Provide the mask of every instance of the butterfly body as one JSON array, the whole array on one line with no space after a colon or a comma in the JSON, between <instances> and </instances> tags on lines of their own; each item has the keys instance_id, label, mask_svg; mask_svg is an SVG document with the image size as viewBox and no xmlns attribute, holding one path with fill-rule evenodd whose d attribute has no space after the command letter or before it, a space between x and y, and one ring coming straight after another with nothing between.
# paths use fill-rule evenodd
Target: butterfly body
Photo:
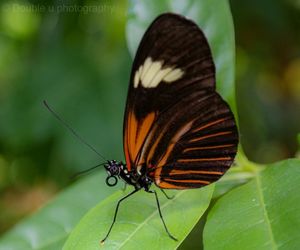
<instances>
[{"instance_id":1,"label":"butterfly body","mask_svg":"<svg viewBox=\"0 0 300 250\"><path fill-rule=\"evenodd\" d=\"M124 163L113 160L109 161L106 162L108 163L104 165L104 166L108 174L108 176L106 180L107 185L111 186L115 186L117 183L117 178L118 178L122 179L125 183L132 186L137 190L143 189L148 192L152 183L152 180L147 176L145 172L145 168L141 169L144 171L140 172L134 171L129 171ZM112 181L109 180L112 179Z\"/></svg>"}]
</instances>

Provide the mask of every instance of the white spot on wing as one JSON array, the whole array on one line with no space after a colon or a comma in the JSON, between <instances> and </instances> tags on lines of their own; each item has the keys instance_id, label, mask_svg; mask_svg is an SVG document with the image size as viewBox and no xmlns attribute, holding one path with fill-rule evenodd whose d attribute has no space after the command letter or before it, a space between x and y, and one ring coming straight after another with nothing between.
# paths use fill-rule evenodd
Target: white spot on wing
<instances>
[{"instance_id":1,"label":"white spot on wing","mask_svg":"<svg viewBox=\"0 0 300 250\"><path fill-rule=\"evenodd\" d=\"M138 70L135 74L134 81L134 87L137 88L139 81L139 72Z\"/></svg>"},{"instance_id":2,"label":"white spot on wing","mask_svg":"<svg viewBox=\"0 0 300 250\"><path fill-rule=\"evenodd\" d=\"M181 78L184 72L180 69L175 69L173 70L163 78L163 80L169 83L177 80Z\"/></svg>"},{"instance_id":3,"label":"white spot on wing","mask_svg":"<svg viewBox=\"0 0 300 250\"><path fill-rule=\"evenodd\" d=\"M160 70L153 79L151 83L151 85L155 87L156 86L162 81L162 78L163 80L165 76L172 71L172 68L166 68L161 70Z\"/></svg>"},{"instance_id":4,"label":"white spot on wing","mask_svg":"<svg viewBox=\"0 0 300 250\"><path fill-rule=\"evenodd\" d=\"M140 66L138 71L136 71L134 79L134 87L136 88L138 86L140 78L141 78L141 74L143 70L143 65Z\"/></svg>"},{"instance_id":5,"label":"white spot on wing","mask_svg":"<svg viewBox=\"0 0 300 250\"><path fill-rule=\"evenodd\" d=\"M141 73L141 79L143 79L148 70L152 63L152 61L150 57L149 57L145 60L144 64L143 69Z\"/></svg>"},{"instance_id":6,"label":"white spot on wing","mask_svg":"<svg viewBox=\"0 0 300 250\"><path fill-rule=\"evenodd\" d=\"M157 87L160 82L163 81L167 83L171 83L175 81L176 81L182 77L184 73L181 69L171 66L163 68L163 63L164 62L160 61L153 62L151 58L149 57L148 57L135 73L134 80L134 87L137 88L140 82L143 87L148 88L152 88Z\"/></svg>"},{"instance_id":7,"label":"white spot on wing","mask_svg":"<svg viewBox=\"0 0 300 250\"><path fill-rule=\"evenodd\" d=\"M150 66L146 73L144 77L141 78L142 84L145 87L152 87L152 81L153 79L159 72L161 70L162 64L161 62L153 62Z\"/></svg>"}]
</instances>

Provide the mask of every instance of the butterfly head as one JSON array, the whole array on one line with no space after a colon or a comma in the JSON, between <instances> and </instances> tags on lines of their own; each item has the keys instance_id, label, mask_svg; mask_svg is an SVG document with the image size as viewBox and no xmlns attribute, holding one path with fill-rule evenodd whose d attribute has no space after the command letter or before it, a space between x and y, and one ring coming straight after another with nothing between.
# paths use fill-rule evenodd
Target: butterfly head
<instances>
[{"instance_id":1,"label":"butterfly head","mask_svg":"<svg viewBox=\"0 0 300 250\"><path fill-rule=\"evenodd\" d=\"M108 174L108 176L106 179L106 184L109 186L115 186L117 183L120 176L120 172L121 172L123 168L123 164L114 160L107 161L107 164L104 165L105 168Z\"/></svg>"}]
</instances>

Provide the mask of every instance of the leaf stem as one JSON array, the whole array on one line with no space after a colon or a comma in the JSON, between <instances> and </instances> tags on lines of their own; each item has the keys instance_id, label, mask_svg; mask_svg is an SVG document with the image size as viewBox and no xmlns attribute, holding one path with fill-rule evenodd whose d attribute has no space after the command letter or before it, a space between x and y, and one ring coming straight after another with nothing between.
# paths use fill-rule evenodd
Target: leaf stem
<instances>
[{"instance_id":1,"label":"leaf stem","mask_svg":"<svg viewBox=\"0 0 300 250\"><path fill-rule=\"evenodd\" d=\"M267 166L260 164L249 161L249 160L244 153L243 149L240 146L235 160L235 165L229 170L228 174L224 176L225 177L220 180L223 181L228 181L239 182L241 181L250 179L254 177Z\"/></svg>"}]
</instances>

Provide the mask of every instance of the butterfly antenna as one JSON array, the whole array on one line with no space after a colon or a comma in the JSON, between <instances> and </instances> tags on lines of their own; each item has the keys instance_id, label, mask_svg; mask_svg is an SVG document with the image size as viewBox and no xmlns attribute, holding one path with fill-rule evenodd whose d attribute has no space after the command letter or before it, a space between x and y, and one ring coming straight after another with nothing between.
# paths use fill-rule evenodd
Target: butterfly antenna
<instances>
[{"instance_id":1,"label":"butterfly antenna","mask_svg":"<svg viewBox=\"0 0 300 250\"><path fill-rule=\"evenodd\" d=\"M93 146L88 143L73 129L54 111L48 104L44 99L43 103L45 106L59 122L65 126L73 135L76 138L88 147L93 151L101 158L105 161L106 161L105 157L100 154Z\"/></svg>"},{"instance_id":2,"label":"butterfly antenna","mask_svg":"<svg viewBox=\"0 0 300 250\"><path fill-rule=\"evenodd\" d=\"M92 171L97 168L106 164L106 162L99 164L88 169L81 171L77 173L76 173L69 178L72 180L73 180L82 175L85 174L90 173L88 172Z\"/></svg>"}]
</instances>

